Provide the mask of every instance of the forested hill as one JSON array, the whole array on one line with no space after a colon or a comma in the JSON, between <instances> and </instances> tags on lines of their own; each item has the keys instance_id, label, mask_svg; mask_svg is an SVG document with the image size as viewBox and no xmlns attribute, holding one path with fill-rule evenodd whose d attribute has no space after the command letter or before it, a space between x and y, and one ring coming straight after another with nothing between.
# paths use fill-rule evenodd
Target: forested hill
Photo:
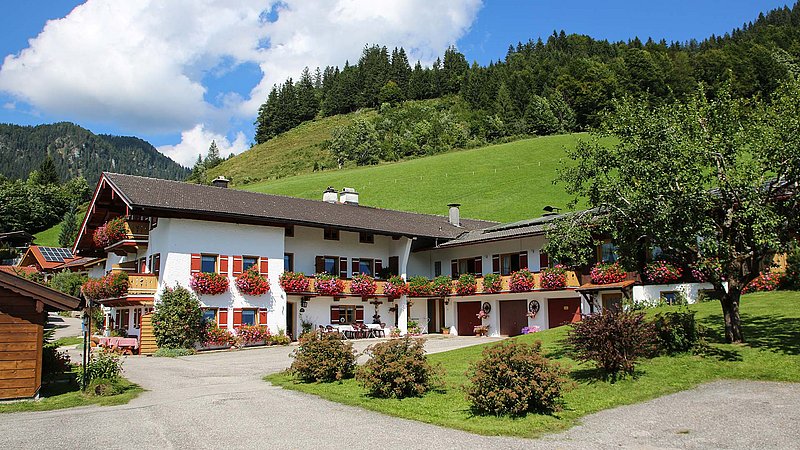
<instances>
[{"instance_id":1,"label":"forested hill","mask_svg":"<svg viewBox=\"0 0 800 450\"><path fill-rule=\"evenodd\" d=\"M52 157L58 174L63 181L78 176L83 176L92 185L97 182L102 171L109 171L169 179L184 179L189 171L159 152L149 143L139 138L104 135L96 135L90 131L71 123L63 122L53 124L33 126L23 126L8 124L0 124L0 175L13 179L23 179L40 166L48 154Z\"/></svg>"}]
</instances>

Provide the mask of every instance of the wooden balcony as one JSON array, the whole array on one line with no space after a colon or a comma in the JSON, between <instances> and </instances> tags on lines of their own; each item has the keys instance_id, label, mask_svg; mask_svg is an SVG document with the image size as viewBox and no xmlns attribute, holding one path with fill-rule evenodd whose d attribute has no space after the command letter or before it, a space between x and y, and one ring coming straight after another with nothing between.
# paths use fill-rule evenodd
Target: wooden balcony
<instances>
[{"instance_id":1,"label":"wooden balcony","mask_svg":"<svg viewBox=\"0 0 800 450\"><path fill-rule=\"evenodd\" d=\"M153 299L158 287L158 277L153 274L136 273L115 267L112 272L124 271L128 273L128 288L126 292L118 297L102 299L97 301L105 306L129 306L146 304L149 305L153 304Z\"/></svg>"},{"instance_id":2,"label":"wooden balcony","mask_svg":"<svg viewBox=\"0 0 800 450\"><path fill-rule=\"evenodd\" d=\"M351 288L352 280L347 279L343 280L344 285L344 291L341 296L353 296L360 297L360 295L354 294L352 293ZM384 291L385 281L376 280L376 291L374 296L384 296ZM317 294L315 287L315 281L316 281L313 277L309 277L309 294ZM295 295L298 293L290 293Z\"/></svg>"},{"instance_id":3,"label":"wooden balcony","mask_svg":"<svg viewBox=\"0 0 800 450\"><path fill-rule=\"evenodd\" d=\"M136 253L141 249L146 249L148 245L150 225L145 221L141 221L127 220L125 224L126 233L124 237L118 241L105 248L105 251L114 253L120 256L124 256L129 253Z\"/></svg>"}]
</instances>

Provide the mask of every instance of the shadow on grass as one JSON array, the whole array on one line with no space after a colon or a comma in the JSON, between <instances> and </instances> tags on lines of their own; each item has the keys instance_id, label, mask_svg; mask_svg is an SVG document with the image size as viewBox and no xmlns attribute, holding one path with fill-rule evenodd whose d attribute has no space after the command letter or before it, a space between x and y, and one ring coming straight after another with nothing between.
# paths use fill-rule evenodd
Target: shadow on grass
<instances>
[{"instance_id":1,"label":"shadow on grass","mask_svg":"<svg viewBox=\"0 0 800 450\"><path fill-rule=\"evenodd\" d=\"M741 318L745 342L749 347L765 349L790 355L800 355L800 329L797 318L789 318L774 314L770 315L761 315L741 314ZM706 329L706 334L711 342L725 343L723 314L714 314L699 321Z\"/></svg>"}]
</instances>

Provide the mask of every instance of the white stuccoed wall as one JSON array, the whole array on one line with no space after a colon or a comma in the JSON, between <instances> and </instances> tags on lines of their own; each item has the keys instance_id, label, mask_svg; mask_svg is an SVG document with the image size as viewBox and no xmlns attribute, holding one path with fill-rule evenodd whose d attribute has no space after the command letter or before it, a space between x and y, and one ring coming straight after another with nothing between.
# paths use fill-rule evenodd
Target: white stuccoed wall
<instances>
[{"instance_id":1,"label":"white stuccoed wall","mask_svg":"<svg viewBox=\"0 0 800 450\"><path fill-rule=\"evenodd\" d=\"M689 303L695 303L701 290L712 290L714 286L710 283L676 283L674 284L646 285L638 285L633 287L633 300L638 303L654 304L659 302L661 296L661 292L682 292L686 297Z\"/></svg>"},{"instance_id":2,"label":"white stuccoed wall","mask_svg":"<svg viewBox=\"0 0 800 450\"><path fill-rule=\"evenodd\" d=\"M352 275L351 262L353 258L361 258L380 259L384 267L388 267L390 256L401 256L396 251L396 242L391 237L375 235L375 243L359 243L359 232L340 231L340 240L325 240L323 228L294 226L294 237L285 237L285 253L294 253L294 271L311 275L315 274L315 256L335 256L348 258L348 276Z\"/></svg>"}]
</instances>

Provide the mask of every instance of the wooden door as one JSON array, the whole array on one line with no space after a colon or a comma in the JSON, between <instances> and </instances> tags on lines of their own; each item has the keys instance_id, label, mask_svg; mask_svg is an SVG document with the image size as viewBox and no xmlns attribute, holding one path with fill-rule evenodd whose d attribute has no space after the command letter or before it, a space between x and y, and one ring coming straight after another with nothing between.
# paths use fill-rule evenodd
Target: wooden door
<instances>
[{"instance_id":1,"label":"wooden door","mask_svg":"<svg viewBox=\"0 0 800 450\"><path fill-rule=\"evenodd\" d=\"M527 314L527 304L526 300L508 300L499 302L500 316L500 334L507 336L515 336L521 334L521 329L528 325Z\"/></svg>"},{"instance_id":2,"label":"wooden door","mask_svg":"<svg viewBox=\"0 0 800 450\"><path fill-rule=\"evenodd\" d=\"M428 299L427 302L428 324L428 329L427 331L429 334L434 333L441 333L441 326L440 324L441 320L438 313L439 308L438 307L439 299Z\"/></svg>"},{"instance_id":3,"label":"wooden door","mask_svg":"<svg viewBox=\"0 0 800 450\"><path fill-rule=\"evenodd\" d=\"M295 307L293 302L287 302L287 309L286 322L287 320L286 331L287 335L292 339L297 339L300 335L296 335L295 331L294 320L294 311Z\"/></svg>"},{"instance_id":4,"label":"wooden door","mask_svg":"<svg viewBox=\"0 0 800 450\"><path fill-rule=\"evenodd\" d=\"M478 300L473 302L457 302L457 327L459 335L465 335L469 336L474 335L474 327L481 325L481 320L476 317L481 308L481 304Z\"/></svg>"},{"instance_id":5,"label":"wooden door","mask_svg":"<svg viewBox=\"0 0 800 450\"><path fill-rule=\"evenodd\" d=\"M580 312L581 300L579 296L575 298L552 298L548 299L548 323L549 329L563 325L580 321Z\"/></svg>"},{"instance_id":6,"label":"wooden door","mask_svg":"<svg viewBox=\"0 0 800 450\"><path fill-rule=\"evenodd\" d=\"M612 311L617 312L621 311L622 305L622 293L616 293L614 294L602 294L602 305L604 310Z\"/></svg>"}]
</instances>

